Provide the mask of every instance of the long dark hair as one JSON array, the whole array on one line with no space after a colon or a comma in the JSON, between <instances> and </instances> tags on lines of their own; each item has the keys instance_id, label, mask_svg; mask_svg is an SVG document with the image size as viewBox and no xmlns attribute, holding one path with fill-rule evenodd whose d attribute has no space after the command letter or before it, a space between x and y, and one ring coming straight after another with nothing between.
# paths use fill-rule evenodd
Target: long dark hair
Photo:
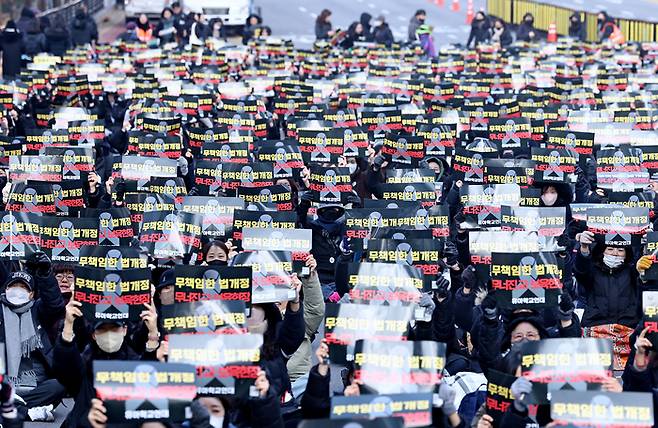
<instances>
[{"instance_id":1,"label":"long dark hair","mask_svg":"<svg viewBox=\"0 0 658 428\"><path fill-rule=\"evenodd\" d=\"M316 23L320 23L322 24L326 23L326 19L333 13L328 9L323 9L319 16L317 17L316 22Z\"/></svg>"}]
</instances>

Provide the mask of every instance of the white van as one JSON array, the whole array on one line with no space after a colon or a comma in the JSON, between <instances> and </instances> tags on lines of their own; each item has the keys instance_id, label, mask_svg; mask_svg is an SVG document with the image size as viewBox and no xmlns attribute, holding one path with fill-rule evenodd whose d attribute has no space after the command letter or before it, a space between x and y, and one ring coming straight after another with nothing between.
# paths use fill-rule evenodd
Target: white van
<instances>
[{"instance_id":1,"label":"white van","mask_svg":"<svg viewBox=\"0 0 658 428\"><path fill-rule=\"evenodd\" d=\"M202 13L205 15L208 22L214 19L221 19L226 27L235 30L241 35L248 16L253 13L260 15L260 8L255 8L253 0L178 0L182 6L184 11ZM159 18L164 7L168 6L176 0L126 0L125 6L126 20L136 20L142 12L150 18Z\"/></svg>"}]
</instances>

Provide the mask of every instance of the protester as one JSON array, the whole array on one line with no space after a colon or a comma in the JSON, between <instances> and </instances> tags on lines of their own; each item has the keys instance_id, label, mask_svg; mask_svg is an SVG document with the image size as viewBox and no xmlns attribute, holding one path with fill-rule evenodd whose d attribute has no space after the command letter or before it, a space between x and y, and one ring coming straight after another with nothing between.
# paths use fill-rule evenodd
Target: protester
<instances>
[{"instance_id":1,"label":"protester","mask_svg":"<svg viewBox=\"0 0 658 428\"><path fill-rule=\"evenodd\" d=\"M34 22L38 22L34 10L31 8L26 6L21 9L20 17L16 23L17 28L24 34L26 34L31 26L32 26Z\"/></svg>"},{"instance_id":2,"label":"protester","mask_svg":"<svg viewBox=\"0 0 658 428\"><path fill-rule=\"evenodd\" d=\"M46 49L65 58L38 57L39 64L16 64L0 86L0 185L4 207L0 220L0 274L5 373L0 389L0 424L21 427L23 420L46 421L70 409L63 426L214 427L286 427L355 423L377 416L372 425L390 426L397 415L418 426L496 428L569 425L569 412L598 400L638 409L614 423L632 425L655 412L654 328L658 318L658 280L656 220L655 105L646 71L656 66L650 45L584 43L577 37L560 39L548 49L535 36L515 44L504 21L476 14L467 46L455 45L438 51L423 10L414 15L412 43L396 43L385 17L365 14L334 38L329 11L321 13L318 41L309 49L275 37L255 14L247 22L243 47L216 42L226 37L222 23L194 12L188 17L176 3L164 11L152 35L160 38L159 49L142 49L151 28L144 16L110 45L77 42L71 49L61 21L53 18ZM1 43L17 41L19 59L24 40L11 22ZM90 28L83 9L77 36ZM610 422L592 412L592 426ZM623 385L611 376L623 372ZM58 406L66 396L73 406Z\"/></svg>"},{"instance_id":3,"label":"protester","mask_svg":"<svg viewBox=\"0 0 658 428\"><path fill-rule=\"evenodd\" d=\"M139 17L137 23L137 28L136 33L139 40L143 43L148 43L153 37L153 28L150 23L148 17L142 13Z\"/></svg>"},{"instance_id":4,"label":"protester","mask_svg":"<svg viewBox=\"0 0 658 428\"><path fill-rule=\"evenodd\" d=\"M516 33L517 40L527 42L533 42L538 40L538 34L534 26L534 16L530 13L526 13L523 17L522 22L520 23Z\"/></svg>"},{"instance_id":5,"label":"protester","mask_svg":"<svg viewBox=\"0 0 658 428\"><path fill-rule=\"evenodd\" d=\"M23 37L24 50L26 55L32 57L41 53L45 51L47 42L44 33L42 32L38 21L34 19L31 23Z\"/></svg>"},{"instance_id":6,"label":"protester","mask_svg":"<svg viewBox=\"0 0 658 428\"><path fill-rule=\"evenodd\" d=\"M336 32L332 29L331 18L332 12L327 9L323 9L316 19L315 26L315 35L317 40L324 40L328 39L333 36Z\"/></svg>"},{"instance_id":7,"label":"protester","mask_svg":"<svg viewBox=\"0 0 658 428\"><path fill-rule=\"evenodd\" d=\"M503 49L513 43L513 38L511 33L508 29L504 21L500 19L496 19L494 22L494 25L491 32L491 37L490 42L499 44Z\"/></svg>"},{"instance_id":8,"label":"protester","mask_svg":"<svg viewBox=\"0 0 658 428\"><path fill-rule=\"evenodd\" d=\"M489 20L486 15L482 11L478 11L475 16L471 24L471 28L469 36L466 45L467 47L471 47L472 42L474 47L475 47L482 43L486 43L490 38L490 24Z\"/></svg>"},{"instance_id":9,"label":"protester","mask_svg":"<svg viewBox=\"0 0 658 428\"><path fill-rule=\"evenodd\" d=\"M395 40L391 29L390 28L383 15L380 15L373 23L372 33L373 41L376 43L381 44L387 47L391 47Z\"/></svg>"},{"instance_id":10,"label":"protester","mask_svg":"<svg viewBox=\"0 0 658 428\"><path fill-rule=\"evenodd\" d=\"M408 41L412 42L417 40L418 29L425 24L426 16L426 11L423 9L418 9L410 20L408 28Z\"/></svg>"},{"instance_id":11,"label":"protester","mask_svg":"<svg viewBox=\"0 0 658 428\"><path fill-rule=\"evenodd\" d=\"M583 42L587 40L587 28L584 22L581 21L581 17L580 13L575 13L570 16L569 32L568 36Z\"/></svg>"},{"instance_id":12,"label":"protester","mask_svg":"<svg viewBox=\"0 0 658 428\"><path fill-rule=\"evenodd\" d=\"M153 33L154 37L159 38L161 47L162 46L176 41L176 32L174 14L172 9L167 7L162 11L160 19Z\"/></svg>"},{"instance_id":13,"label":"protester","mask_svg":"<svg viewBox=\"0 0 658 428\"><path fill-rule=\"evenodd\" d=\"M96 24L92 18L88 16L85 9L82 7L76 10L75 17L72 23L71 36L72 44L75 46L90 44L98 42L98 32Z\"/></svg>"},{"instance_id":14,"label":"protester","mask_svg":"<svg viewBox=\"0 0 658 428\"><path fill-rule=\"evenodd\" d=\"M48 53L58 56L62 56L71 46L71 38L68 30L61 16L55 16L53 19L52 25L45 30L46 42L47 46L46 49Z\"/></svg>"},{"instance_id":15,"label":"protester","mask_svg":"<svg viewBox=\"0 0 658 428\"><path fill-rule=\"evenodd\" d=\"M0 35L0 49L2 52L2 74L3 78L8 79L14 78L20 73L21 65L21 56L25 50L23 40L23 36L22 32L18 30L16 24L13 20L9 20Z\"/></svg>"}]
</instances>

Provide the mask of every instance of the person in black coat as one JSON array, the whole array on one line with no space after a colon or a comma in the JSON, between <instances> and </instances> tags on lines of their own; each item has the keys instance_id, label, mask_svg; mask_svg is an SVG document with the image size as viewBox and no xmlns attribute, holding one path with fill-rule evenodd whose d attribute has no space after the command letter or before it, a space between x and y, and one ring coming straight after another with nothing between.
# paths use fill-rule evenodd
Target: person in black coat
<instances>
[{"instance_id":1,"label":"person in black coat","mask_svg":"<svg viewBox=\"0 0 658 428\"><path fill-rule=\"evenodd\" d=\"M78 46L94 43L98 41L98 32L96 24L92 18L87 15L85 9L79 8L76 12L72 25L71 37L73 46Z\"/></svg>"},{"instance_id":2,"label":"person in black coat","mask_svg":"<svg viewBox=\"0 0 658 428\"><path fill-rule=\"evenodd\" d=\"M606 245L602 242L597 242L593 233L588 231L584 231L576 236L580 244L576 257L574 268L575 276L578 282L587 292L587 303L582 320L582 326L589 327L608 324L619 324L634 328L638 321L638 308L639 296L638 273L634 264L632 247L628 246L616 246Z\"/></svg>"},{"instance_id":3,"label":"person in black coat","mask_svg":"<svg viewBox=\"0 0 658 428\"><path fill-rule=\"evenodd\" d=\"M46 51L46 38L40 27L39 21L33 20L28 27L27 31L23 37L24 49L24 53L29 56L33 57L41 53Z\"/></svg>"},{"instance_id":4,"label":"person in black coat","mask_svg":"<svg viewBox=\"0 0 658 428\"><path fill-rule=\"evenodd\" d=\"M71 48L71 37L69 32L65 25L62 16L56 15L53 20L51 25L45 30L46 44L46 50L47 52L57 56L63 56L66 51Z\"/></svg>"},{"instance_id":5,"label":"person in black coat","mask_svg":"<svg viewBox=\"0 0 658 428\"><path fill-rule=\"evenodd\" d=\"M637 336L634 347L632 349L622 376L624 391L641 392L645 392L652 393L654 408L654 420L658 420L658 363L655 350L651 342L646 336L648 332L648 326Z\"/></svg>"},{"instance_id":6,"label":"person in black coat","mask_svg":"<svg viewBox=\"0 0 658 428\"><path fill-rule=\"evenodd\" d=\"M154 33L154 37L159 38L160 44L162 46L169 43L175 42L176 36L176 29L174 25L175 23L174 17L172 9L167 7L162 10L161 17L155 29Z\"/></svg>"},{"instance_id":7,"label":"person in black coat","mask_svg":"<svg viewBox=\"0 0 658 428\"><path fill-rule=\"evenodd\" d=\"M25 403L25 409L33 420L47 420L48 416L42 411L33 413L30 409L50 405L57 406L65 394L64 388L53 376L52 356L53 348L46 329L56 322L64 312L64 301L52 271L50 259L43 252L35 252L25 261L25 270L11 273L5 285L5 291L0 297L2 312L2 341L5 345L7 376Z\"/></svg>"},{"instance_id":8,"label":"person in black coat","mask_svg":"<svg viewBox=\"0 0 658 428\"><path fill-rule=\"evenodd\" d=\"M585 24L581 20L580 13L576 12L571 15L570 19L569 32L569 36L577 40L585 42L587 38L587 29Z\"/></svg>"},{"instance_id":9,"label":"person in black coat","mask_svg":"<svg viewBox=\"0 0 658 428\"><path fill-rule=\"evenodd\" d=\"M616 26L615 20L604 11L598 12L597 20L597 24L599 39L599 44L609 39L613 32Z\"/></svg>"},{"instance_id":10,"label":"person in black coat","mask_svg":"<svg viewBox=\"0 0 658 428\"><path fill-rule=\"evenodd\" d=\"M500 44L500 46L504 48L512 44L513 38L504 21L500 19L496 19L491 34L491 42Z\"/></svg>"},{"instance_id":11,"label":"person in black coat","mask_svg":"<svg viewBox=\"0 0 658 428\"><path fill-rule=\"evenodd\" d=\"M473 48L477 47L480 43L484 43L489 41L490 37L490 23L488 18L482 11L478 11L475 16L471 24L471 30L466 44L467 48L471 48L471 43L473 43Z\"/></svg>"},{"instance_id":12,"label":"person in black coat","mask_svg":"<svg viewBox=\"0 0 658 428\"><path fill-rule=\"evenodd\" d=\"M391 47L395 40L392 32L388 24L385 20L384 16L379 16L373 23L372 35L372 39L375 43L384 45L387 47Z\"/></svg>"},{"instance_id":13,"label":"person in black coat","mask_svg":"<svg viewBox=\"0 0 658 428\"><path fill-rule=\"evenodd\" d=\"M315 34L317 40L326 40L333 36L336 32L332 30L331 17L332 13L329 9L324 9L317 18L315 24Z\"/></svg>"},{"instance_id":14,"label":"person in black coat","mask_svg":"<svg viewBox=\"0 0 658 428\"><path fill-rule=\"evenodd\" d=\"M21 11L20 17L16 23L17 27L24 35L28 30L34 21L38 21L37 20L35 13L30 7L24 7Z\"/></svg>"},{"instance_id":15,"label":"person in black coat","mask_svg":"<svg viewBox=\"0 0 658 428\"><path fill-rule=\"evenodd\" d=\"M0 36L0 50L2 50L2 76L6 79L13 79L20 74L21 66L21 56L24 51L23 39L22 34L18 29L14 20L9 20Z\"/></svg>"},{"instance_id":16,"label":"person in black coat","mask_svg":"<svg viewBox=\"0 0 658 428\"><path fill-rule=\"evenodd\" d=\"M522 21L517 30L517 40L527 42L535 42L538 38L538 34L534 26L534 16L530 13L526 13L524 16Z\"/></svg>"}]
</instances>

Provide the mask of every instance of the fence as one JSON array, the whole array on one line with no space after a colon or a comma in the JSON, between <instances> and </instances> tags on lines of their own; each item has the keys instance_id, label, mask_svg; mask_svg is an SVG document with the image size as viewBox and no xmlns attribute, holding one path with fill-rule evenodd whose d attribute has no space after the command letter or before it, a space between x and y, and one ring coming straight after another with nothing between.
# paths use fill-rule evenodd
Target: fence
<instances>
[{"instance_id":1,"label":"fence","mask_svg":"<svg viewBox=\"0 0 658 428\"><path fill-rule=\"evenodd\" d=\"M548 31L550 23L556 24L558 34L568 35L569 17L575 12L579 13L587 29L587 41L598 41L597 14L589 12L527 0L487 0L487 10L488 14L501 18L509 23L519 24L526 13L532 13L535 19L534 24L537 30ZM658 41L658 23L620 18L615 20L628 41L639 42L653 42Z\"/></svg>"},{"instance_id":2,"label":"fence","mask_svg":"<svg viewBox=\"0 0 658 428\"><path fill-rule=\"evenodd\" d=\"M61 16L67 26L74 20L75 12L81 5L86 4L89 14L94 14L102 9L104 5L103 0L71 0L60 6L49 9L39 13L40 17L44 16L51 19L55 16Z\"/></svg>"}]
</instances>

